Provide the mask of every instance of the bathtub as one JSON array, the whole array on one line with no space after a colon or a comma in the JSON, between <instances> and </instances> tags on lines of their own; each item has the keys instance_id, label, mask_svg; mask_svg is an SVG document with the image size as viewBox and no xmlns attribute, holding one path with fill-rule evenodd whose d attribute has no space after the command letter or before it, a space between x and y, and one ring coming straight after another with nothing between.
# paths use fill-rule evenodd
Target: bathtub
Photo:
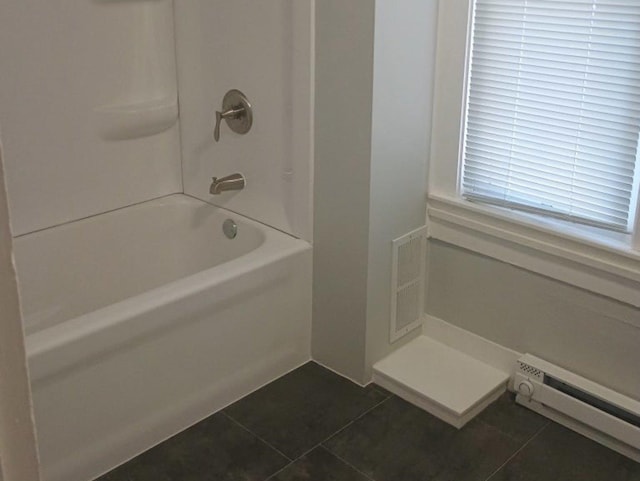
<instances>
[{"instance_id":1,"label":"bathtub","mask_svg":"<svg viewBox=\"0 0 640 481\"><path fill-rule=\"evenodd\" d=\"M94 478L307 361L310 357L311 299L311 249L308 243L184 195L174 195L20 237L14 243L43 476L44 481L86 481ZM222 223L230 217L238 224L237 238L229 239L222 232Z\"/></svg>"}]
</instances>

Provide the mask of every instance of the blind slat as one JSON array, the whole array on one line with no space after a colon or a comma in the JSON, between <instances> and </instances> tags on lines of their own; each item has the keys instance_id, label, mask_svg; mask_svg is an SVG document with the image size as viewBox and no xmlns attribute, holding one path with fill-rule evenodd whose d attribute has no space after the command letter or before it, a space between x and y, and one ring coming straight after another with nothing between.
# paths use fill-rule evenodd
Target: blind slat
<instances>
[{"instance_id":1,"label":"blind slat","mask_svg":"<svg viewBox=\"0 0 640 481\"><path fill-rule=\"evenodd\" d=\"M640 1L634 0L475 0L463 157L462 193L469 200L537 213L614 230L628 231L632 228L630 214L636 200L638 181L638 147L640 128Z\"/></svg>"}]
</instances>

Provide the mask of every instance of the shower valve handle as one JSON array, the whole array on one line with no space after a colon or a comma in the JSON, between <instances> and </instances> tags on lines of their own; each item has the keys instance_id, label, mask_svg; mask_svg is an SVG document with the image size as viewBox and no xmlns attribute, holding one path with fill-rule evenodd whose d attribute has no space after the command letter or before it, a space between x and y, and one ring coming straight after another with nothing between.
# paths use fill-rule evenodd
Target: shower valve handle
<instances>
[{"instance_id":1,"label":"shower valve handle","mask_svg":"<svg viewBox=\"0 0 640 481\"><path fill-rule=\"evenodd\" d=\"M230 109L223 112L216 111L216 123L214 131L214 138L217 143L220 138L220 128L222 120L227 120L241 117L244 112L244 108L237 109Z\"/></svg>"},{"instance_id":2,"label":"shower valve handle","mask_svg":"<svg viewBox=\"0 0 640 481\"><path fill-rule=\"evenodd\" d=\"M251 129L253 118L251 105L244 94L237 90L230 90L225 96L223 100L222 111L216 111L216 122L214 132L214 139L217 143L220 138L220 129L223 118L231 130L236 133L241 134L245 134Z\"/></svg>"}]
</instances>

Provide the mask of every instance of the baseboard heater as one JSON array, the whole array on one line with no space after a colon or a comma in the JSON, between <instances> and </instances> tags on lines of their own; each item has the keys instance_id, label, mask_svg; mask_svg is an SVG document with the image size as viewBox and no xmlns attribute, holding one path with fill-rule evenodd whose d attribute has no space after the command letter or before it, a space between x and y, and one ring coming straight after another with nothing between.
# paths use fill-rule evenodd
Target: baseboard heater
<instances>
[{"instance_id":1,"label":"baseboard heater","mask_svg":"<svg viewBox=\"0 0 640 481\"><path fill-rule=\"evenodd\" d=\"M518 360L514 380L514 387L517 393L516 399L518 403L531 409L640 463L640 402L600 385L532 355L526 354Z\"/></svg>"}]
</instances>

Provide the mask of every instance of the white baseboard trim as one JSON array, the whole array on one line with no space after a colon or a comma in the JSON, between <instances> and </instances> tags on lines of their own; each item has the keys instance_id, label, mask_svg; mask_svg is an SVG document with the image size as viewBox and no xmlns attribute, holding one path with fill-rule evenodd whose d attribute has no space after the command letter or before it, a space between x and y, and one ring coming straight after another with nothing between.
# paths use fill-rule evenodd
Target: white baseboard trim
<instances>
[{"instance_id":1,"label":"white baseboard trim","mask_svg":"<svg viewBox=\"0 0 640 481\"><path fill-rule=\"evenodd\" d=\"M469 331L463 329L431 315L424 314L423 333L427 336L482 362L506 373L511 377L507 388L513 392L512 380L517 361L523 354L493 342Z\"/></svg>"},{"instance_id":2,"label":"white baseboard trim","mask_svg":"<svg viewBox=\"0 0 640 481\"><path fill-rule=\"evenodd\" d=\"M312 356L310 360L338 376L343 378L361 387L366 387L371 384L372 380L365 382L359 381L331 367L323 362L318 360Z\"/></svg>"}]
</instances>

